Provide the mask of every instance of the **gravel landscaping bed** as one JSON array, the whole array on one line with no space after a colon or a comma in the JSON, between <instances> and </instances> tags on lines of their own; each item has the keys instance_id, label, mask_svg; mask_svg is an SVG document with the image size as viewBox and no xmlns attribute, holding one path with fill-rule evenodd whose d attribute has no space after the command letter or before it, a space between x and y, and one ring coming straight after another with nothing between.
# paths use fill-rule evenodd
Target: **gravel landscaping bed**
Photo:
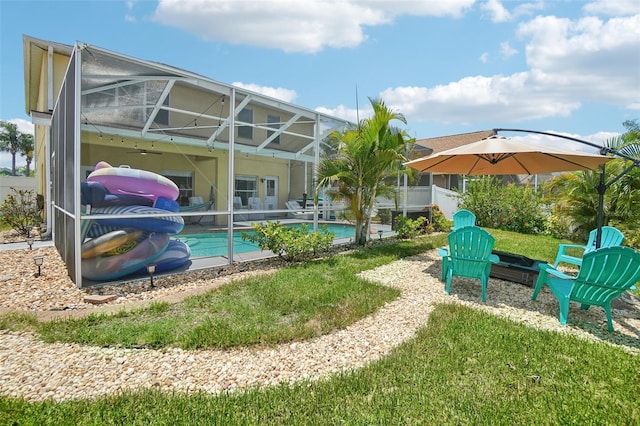
<instances>
[{"instance_id":1,"label":"gravel landscaping bed","mask_svg":"<svg viewBox=\"0 0 640 426\"><path fill-rule=\"evenodd\" d=\"M616 333L607 332L604 312L598 307L583 311L572 305L568 326L559 326L557 301L544 289L536 302L531 301L532 288L526 286L491 278L487 292L487 303L480 302L480 285L477 281L455 278L450 295L446 295L440 277L440 258L432 251L391 263L362 274L366 279L402 289L401 296L372 315L346 328L312 340L269 347L188 351L177 349L150 350L102 348L68 344L44 344L31 334L0 331L0 394L34 401L48 399L60 400L96 397L114 392L152 387L168 391L195 391L218 392L326 376L332 373L354 369L385 356L390 350L416 335L417 330L427 324L429 314L436 303L459 303L524 323L533 327L578 335L583 338L617 345L632 353L640 354L640 305L635 297L629 295L615 305L613 313ZM252 274L269 273L279 266L274 259L252 265L237 265L219 270L189 273L158 279L158 288L149 289L147 281L127 284L127 288L99 290L118 292L118 299L106 305L95 306L84 302L87 291L77 289L68 277L64 266L52 247L32 250L0 251L0 305L3 311L29 311L41 315L78 315L102 309L119 309L148 301L177 299ZM32 256L37 252L46 256L46 264L41 277L35 277Z\"/></svg>"}]
</instances>

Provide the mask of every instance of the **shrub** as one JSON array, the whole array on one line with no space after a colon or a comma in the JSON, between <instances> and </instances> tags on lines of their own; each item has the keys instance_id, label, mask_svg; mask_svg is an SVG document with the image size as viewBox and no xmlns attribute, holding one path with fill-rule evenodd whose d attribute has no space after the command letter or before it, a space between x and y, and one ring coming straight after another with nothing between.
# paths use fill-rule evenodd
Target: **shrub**
<instances>
[{"instance_id":1,"label":"shrub","mask_svg":"<svg viewBox=\"0 0 640 426\"><path fill-rule=\"evenodd\" d=\"M407 218L403 216L397 216L395 219L394 229L395 229L397 237L403 239L408 239L413 238L417 236L426 232L426 226L428 222L427 218L422 216L415 219Z\"/></svg>"},{"instance_id":2,"label":"shrub","mask_svg":"<svg viewBox=\"0 0 640 426\"><path fill-rule=\"evenodd\" d=\"M13 229L26 237L29 233L29 227L35 227L42 222L41 208L39 208L33 190L17 190L11 186L11 195L10 193L0 207L1 221Z\"/></svg>"},{"instance_id":3,"label":"shrub","mask_svg":"<svg viewBox=\"0 0 640 426\"><path fill-rule=\"evenodd\" d=\"M536 234L544 231L545 219L543 212L543 205L541 193L528 186L511 184L505 185L493 176L489 176L470 182L468 191L460 195L461 201L459 208L471 210L476 216L478 226L487 227L527 234Z\"/></svg>"},{"instance_id":4,"label":"shrub","mask_svg":"<svg viewBox=\"0 0 640 426\"><path fill-rule=\"evenodd\" d=\"M320 231L309 232L307 224L301 224L300 228L288 227L282 226L279 221L273 222L270 221L265 224L257 223L253 224L255 234L242 233L242 239L246 241L257 243L262 250L270 250L283 259L289 261L299 261L315 257L322 251L327 251L332 245L335 234L327 231L326 225L320 226Z\"/></svg>"},{"instance_id":5,"label":"shrub","mask_svg":"<svg viewBox=\"0 0 640 426\"><path fill-rule=\"evenodd\" d=\"M433 205L431 213L431 222L430 227L432 232L448 232L453 225L453 222L445 217L444 215L437 205Z\"/></svg>"}]
</instances>

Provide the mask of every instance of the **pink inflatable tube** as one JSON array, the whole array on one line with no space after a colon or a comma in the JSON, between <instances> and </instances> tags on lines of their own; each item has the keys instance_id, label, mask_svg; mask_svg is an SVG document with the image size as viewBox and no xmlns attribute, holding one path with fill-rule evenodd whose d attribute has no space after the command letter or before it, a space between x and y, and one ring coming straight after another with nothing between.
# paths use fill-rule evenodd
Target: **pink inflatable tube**
<instances>
[{"instance_id":1,"label":"pink inflatable tube","mask_svg":"<svg viewBox=\"0 0 640 426\"><path fill-rule=\"evenodd\" d=\"M128 166L112 167L107 162L99 162L96 166L94 171L87 177L87 182L100 182L112 195L133 195L143 197L154 201L160 197L162 197L172 200L177 200L179 193L179 189L175 183L169 179L159 174L144 170L128 168Z\"/></svg>"}]
</instances>

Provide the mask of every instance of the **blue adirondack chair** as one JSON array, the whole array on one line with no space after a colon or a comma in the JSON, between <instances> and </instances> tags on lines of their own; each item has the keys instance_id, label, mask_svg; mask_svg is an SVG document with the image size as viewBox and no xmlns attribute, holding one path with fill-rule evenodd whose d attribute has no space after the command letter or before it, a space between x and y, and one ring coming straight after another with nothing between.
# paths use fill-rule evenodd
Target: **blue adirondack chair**
<instances>
[{"instance_id":1,"label":"blue adirondack chair","mask_svg":"<svg viewBox=\"0 0 640 426\"><path fill-rule=\"evenodd\" d=\"M559 263L565 263L575 265L579 267L582 263L582 257L586 254L595 250L596 248L597 229L595 229L590 232L587 244L585 245L567 244L560 244L554 265L556 269ZM608 226L602 227L602 232L600 248L616 246L621 245L624 240L624 234L614 227ZM582 250L582 256L576 256L567 254L567 251L572 249L578 249Z\"/></svg>"},{"instance_id":2,"label":"blue adirondack chair","mask_svg":"<svg viewBox=\"0 0 640 426\"><path fill-rule=\"evenodd\" d=\"M547 264L540 264L540 271L532 297L535 301L542 287L547 285L559 302L559 319L561 324L566 324L571 300L582 304L582 309L586 309L593 304L603 308L607 316L609 332L613 332L613 327L611 315L611 302L640 280L640 253L632 248L619 246L598 249L585 254L579 273L575 278L562 273Z\"/></svg>"},{"instance_id":3,"label":"blue adirondack chair","mask_svg":"<svg viewBox=\"0 0 640 426\"><path fill-rule=\"evenodd\" d=\"M465 226L450 233L448 236L449 245L448 250L444 249L440 249L440 254L443 255L442 269L442 278L446 281L445 292L450 295L451 284L453 276L472 278L480 280L482 287L482 301L486 301L486 290L492 263L499 263L499 256L491 254L496 240L484 229L474 226Z\"/></svg>"},{"instance_id":4,"label":"blue adirondack chair","mask_svg":"<svg viewBox=\"0 0 640 426\"><path fill-rule=\"evenodd\" d=\"M475 214L468 210L462 209L457 211L453 214L453 218L454 226L450 228L453 232L459 228L467 226L475 226L476 222L476 218Z\"/></svg>"}]
</instances>

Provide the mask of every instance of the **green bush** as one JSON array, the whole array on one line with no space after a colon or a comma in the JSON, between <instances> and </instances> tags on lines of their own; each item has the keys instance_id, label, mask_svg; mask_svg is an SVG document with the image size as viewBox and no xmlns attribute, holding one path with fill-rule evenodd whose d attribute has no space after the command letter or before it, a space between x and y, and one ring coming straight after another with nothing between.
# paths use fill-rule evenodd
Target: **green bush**
<instances>
[{"instance_id":1,"label":"green bush","mask_svg":"<svg viewBox=\"0 0 640 426\"><path fill-rule=\"evenodd\" d=\"M431 223L428 230L432 232L448 232L453 225L453 221L446 218L440 209L438 205L433 205L431 213Z\"/></svg>"},{"instance_id":2,"label":"green bush","mask_svg":"<svg viewBox=\"0 0 640 426\"><path fill-rule=\"evenodd\" d=\"M326 225L321 225L319 231L309 232L307 224L301 224L299 228L282 226L279 221L273 222L270 221L265 224L257 223L253 224L255 234L242 233L242 239L246 241L257 243L262 250L269 250L283 259L289 261L299 261L315 257L321 252L329 250L335 237L334 233L328 232Z\"/></svg>"},{"instance_id":3,"label":"green bush","mask_svg":"<svg viewBox=\"0 0 640 426\"><path fill-rule=\"evenodd\" d=\"M545 228L545 217L543 213L543 203L541 193L528 186L511 184L505 185L494 176L489 176L470 182L468 191L460 195L461 201L459 208L472 211L476 216L478 226L500 229L526 234L535 234L543 232Z\"/></svg>"},{"instance_id":4,"label":"green bush","mask_svg":"<svg viewBox=\"0 0 640 426\"><path fill-rule=\"evenodd\" d=\"M42 221L41 208L39 208L33 190L18 190L12 187L10 188L13 193L9 194L0 207L0 220L25 237L29 234L30 227L37 227Z\"/></svg>"},{"instance_id":5,"label":"green bush","mask_svg":"<svg viewBox=\"0 0 640 426\"><path fill-rule=\"evenodd\" d=\"M411 219L403 216L397 216L395 219L394 229L395 229L397 237L403 239L408 239L413 238L426 232L426 227L428 222L427 218L422 216L415 219Z\"/></svg>"}]
</instances>

